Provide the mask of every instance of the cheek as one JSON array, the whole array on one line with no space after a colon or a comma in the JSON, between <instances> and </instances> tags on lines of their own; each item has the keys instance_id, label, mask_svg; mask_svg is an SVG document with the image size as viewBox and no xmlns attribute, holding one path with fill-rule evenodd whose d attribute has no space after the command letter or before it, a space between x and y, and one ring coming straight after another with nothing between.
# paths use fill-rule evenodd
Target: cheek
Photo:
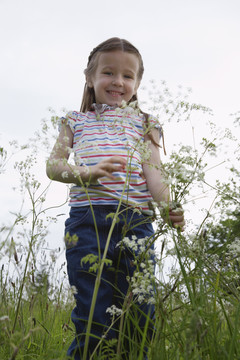
<instances>
[{"instance_id":1,"label":"cheek","mask_svg":"<svg viewBox=\"0 0 240 360\"><path fill-rule=\"evenodd\" d=\"M105 87L108 86L108 81L104 79L100 81L95 84L94 88L98 90L104 90Z\"/></svg>"}]
</instances>

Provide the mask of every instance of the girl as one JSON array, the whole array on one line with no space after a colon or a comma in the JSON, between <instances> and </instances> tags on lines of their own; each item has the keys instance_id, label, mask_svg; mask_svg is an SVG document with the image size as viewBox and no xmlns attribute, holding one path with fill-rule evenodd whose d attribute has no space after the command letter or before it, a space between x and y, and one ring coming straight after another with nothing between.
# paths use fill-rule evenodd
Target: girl
<instances>
[{"instance_id":1,"label":"girl","mask_svg":"<svg viewBox=\"0 0 240 360\"><path fill-rule=\"evenodd\" d=\"M128 41L117 38L112 38L102 43L91 51L85 72L86 82L80 112L71 112L61 119L61 128L59 136L47 163L47 174L50 179L73 184L70 193L70 215L65 224L65 232L67 267L70 284L75 288L76 306L72 313L72 319L76 328L76 336L68 351L68 355L72 356L76 359L85 359L93 352L103 335L107 338L115 337L117 332L117 324L111 325L111 309L122 308L129 296L129 278L134 274L135 266L133 254L122 246L117 246L123 238L136 239L153 239L152 214L149 203L153 200L160 205L163 201L169 205L169 191L160 170L159 140L161 136L161 128L156 119L142 112L137 105L137 92L144 70L142 58L138 50ZM144 327L147 314L152 316L154 311L153 306L143 303L139 305L138 322L140 327ZM184 223L183 212L169 210L169 217L172 225L182 227ZM68 159L72 148L74 153L75 165L69 164ZM134 252L134 256L138 256L138 247Z\"/></svg>"}]
</instances>

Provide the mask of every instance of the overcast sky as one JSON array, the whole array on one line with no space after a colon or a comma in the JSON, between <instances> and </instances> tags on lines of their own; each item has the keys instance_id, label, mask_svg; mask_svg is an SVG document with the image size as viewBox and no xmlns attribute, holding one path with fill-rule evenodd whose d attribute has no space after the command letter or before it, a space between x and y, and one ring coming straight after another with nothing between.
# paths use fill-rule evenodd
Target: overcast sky
<instances>
[{"instance_id":1,"label":"overcast sky","mask_svg":"<svg viewBox=\"0 0 240 360\"><path fill-rule=\"evenodd\" d=\"M84 80L83 73L90 50L108 37L117 36L128 39L140 50L144 60L145 70L143 85L153 78L157 82L164 79L172 86L181 85L192 88L195 100L213 108L216 114L222 114L222 119L231 112L239 110L240 78L239 66L240 62L240 0L139 0L114 2L109 0L96 1L66 0L0 0L0 47L1 55L0 60L1 131L4 135L17 137L24 133L30 135L39 125L41 118L46 115L46 109L50 106L57 110L64 106L70 109L79 109Z\"/></svg>"},{"instance_id":2,"label":"overcast sky","mask_svg":"<svg viewBox=\"0 0 240 360\"><path fill-rule=\"evenodd\" d=\"M229 124L229 113L240 111L240 40L240 0L122 0L117 2L108 0L83 1L79 0L0 0L0 90L1 118L0 141L4 144L13 137L21 141L32 136L33 132L39 128L41 119L48 116L47 108L51 107L58 111L63 107L73 110L79 110L84 82L83 71L86 66L88 56L91 50L101 42L113 36L125 38L133 43L140 51L144 60L145 72L142 84L147 86L152 78L157 83L165 79L170 87L182 86L193 90L192 98L196 102L211 107L215 114L215 121L223 126ZM11 190L12 180L5 174L1 181L1 203L8 203L10 208L14 201L14 196ZM172 131L166 135L167 139L176 134ZM178 134L183 140L185 136L184 132ZM4 212L9 211L6 206Z\"/></svg>"}]
</instances>

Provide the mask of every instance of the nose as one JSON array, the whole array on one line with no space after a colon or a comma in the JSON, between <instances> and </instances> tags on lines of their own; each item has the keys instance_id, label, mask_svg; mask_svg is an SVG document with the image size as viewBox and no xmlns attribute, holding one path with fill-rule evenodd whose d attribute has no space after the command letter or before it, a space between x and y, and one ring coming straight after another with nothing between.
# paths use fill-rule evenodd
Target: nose
<instances>
[{"instance_id":1,"label":"nose","mask_svg":"<svg viewBox=\"0 0 240 360\"><path fill-rule=\"evenodd\" d=\"M114 77L112 81L112 84L119 87L123 86L123 79L121 75L118 75L114 76Z\"/></svg>"}]
</instances>

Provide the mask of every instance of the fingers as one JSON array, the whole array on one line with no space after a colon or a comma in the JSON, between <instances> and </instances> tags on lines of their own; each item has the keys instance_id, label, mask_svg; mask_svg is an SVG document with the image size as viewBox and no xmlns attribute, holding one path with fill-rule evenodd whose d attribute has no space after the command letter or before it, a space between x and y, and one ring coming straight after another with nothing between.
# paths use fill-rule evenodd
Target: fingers
<instances>
[{"instance_id":1,"label":"fingers","mask_svg":"<svg viewBox=\"0 0 240 360\"><path fill-rule=\"evenodd\" d=\"M105 172L106 170L106 176L110 177L114 179L114 176L111 174L114 172L123 171L125 168L126 164L126 160L123 158L115 156L103 161L100 165Z\"/></svg>"},{"instance_id":2,"label":"fingers","mask_svg":"<svg viewBox=\"0 0 240 360\"><path fill-rule=\"evenodd\" d=\"M91 176L92 174L92 179L95 179L103 177L107 177L113 180L115 179L114 175L111 173L122 171L125 169L127 162L123 157L117 156L113 156L103 160L93 167Z\"/></svg>"},{"instance_id":3,"label":"fingers","mask_svg":"<svg viewBox=\"0 0 240 360\"><path fill-rule=\"evenodd\" d=\"M184 211L180 208L176 208L178 209L170 209L168 215L168 221L169 225L173 226L174 228L178 228L182 231L184 231L185 222L184 217Z\"/></svg>"},{"instance_id":4,"label":"fingers","mask_svg":"<svg viewBox=\"0 0 240 360\"><path fill-rule=\"evenodd\" d=\"M113 156L107 159L102 161L101 163L112 164L118 164L122 166L123 167L125 167L127 164L126 158L125 160L123 157L117 156Z\"/></svg>"},{"instance_id":5,"label":"fingers","mask_svg":"<svg viewBox=\"0 0 240 360\"><path fill-rule=\"evenodd\" d=\"M182 232L184 229L185 224L184 215L183 211L176 212L170 211L169 214L169 219L173 227L178 228L180 228Z\"/></svg>"}]
</instances>

